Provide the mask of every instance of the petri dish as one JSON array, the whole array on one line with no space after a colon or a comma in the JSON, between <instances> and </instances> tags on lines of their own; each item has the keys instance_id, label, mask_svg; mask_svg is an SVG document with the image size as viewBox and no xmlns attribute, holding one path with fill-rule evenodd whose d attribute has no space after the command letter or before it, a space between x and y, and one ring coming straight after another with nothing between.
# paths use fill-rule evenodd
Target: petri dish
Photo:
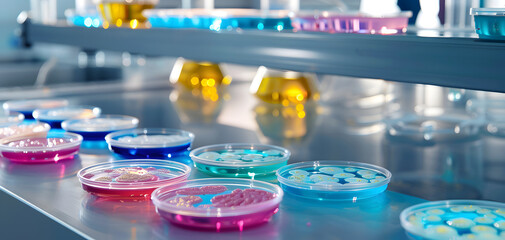
<instances>
[{"instance_id":1,"label":"petri dish","mask_svg":"<svg viewBox=\"0 0 505 240\"><path fill-rule=\"evenodd\" d=\"M31 137L0 144L0 155L8 159L13 162L26 163L34 163L57 162L61 160L72 159L78 153L82 139L80 135L71 133L59 132L49 132L46 137Z\"/></svg>"},{"instance_id":2,"label":"petri dish","mask_svg":"<svg viewBox=\"0 0 505 240\"><path fill-rule=\"evenodd\" d=\"M470 8L470 14L474 16L476 33L478 34L481 39L501 40L505 40L505 8Z\"/></svg>"},{"instance_id":3,"label":"petri dish","mask_svg":"<svg viewBox=\"0 0 505 240\"><path fill-rule=\"evenodd\" d=\"M24 115L20 113L16 112L0 112L0 127L6 127L19 124L24 120Z\"/></svg>"},{"instance_id":4,"label":"petri dish","mask_svg":"<svg viewBox=\"0 0 505 240\"><path fill-rule=\"evenodd\" d=\"M191 151L190 156L193 161L195 167L201 171L213 175L229 177L252 177L260 175L274 174L277 169L286 165L290 155L290 151L284 148L271 145L240 143L231 143L227 144L210 145L198 148Z\"/></svg>"},{"instance_id":5,"label":"petri dish","mask_svg":"<svg viewBox=\"0 0 505 240\"><path fill-rule=\"evenodd\" d=\"M322 200L351 200L353 201L372 197L377 195L386 190L391 178L391 174L387 169L370 164L356 162L338 161L329 160L327 161L318 161L302 162L288 165L279 169L276 174L281 187L287 192L301 197Z\"/></svg>"},{"instance_id":6,"label":"petri dish","mask_svg":"<svg viewBox=\"0 0 505 240\"><path fill-rule=\"evenodd\" d=\"M505 234L505 204L491 201L473 200L449 200L447 201L437 201L424 203L412 206L402 211L400 218L402 227L406 230L409 235L417 239L502 239Z\"/></svg>"},{"instance_id":7,"label":"petri dish","mask_svg":"<svg viewBox=\"0 0 505 240\"><path fill-rule=\"evenodd\" d=\"M187 179L191 171L190 167L184 164L176 162L163 160L135 159L96 164L82 169L77 174L84 190L94 195L102 197L137 198L148 198L155 189L165 185L177 183Z\"/></svg>"},{"instance_id":8,"label":"petri dish","mask_svg":"<svg viewBox=\"0 0 505 240\"><path fill-rule=\"evenodd\" d=\"M214 31L238 29L272 30L281 31L287 29L292 29L291 22L289 15L289 11L276 10L272 11L263 11L252 9L167 9L152 9L143 12L148 19L152 27L177 28L192 28L214 30Z\"/></svg>"},{"instance_id":9,"label":"petri dish","mask_svg":"<svg viewBox=\"0 0 505 240\"><path fill-rule=\"evenodd\" d=\"M8 112L18 112L23 114L26 119L33 119L32 112L36 109L42 109L62 107L66 106L69 104L67 100L63 99L33 99L29 100L16 100L8 101L3 104L3 109Z\"/></svg>"},{"instance_id":10,"label":"petri dish","mask_svg":"<svg viewBox=\"0 0 505 240\"><path fill-rule=\"evenodd\" d=\"M61 125L64 130L75 133L80 134L84 140L105 140L105 136L110 133L123 130L135 129L139 125L139 120L134 117L123 115L103 115L97 118L87 119L73 119L64 121Z\"/></svg>"},{"instance_id":11,"label":"petri dish","mask_svg":"<svg viewBox=\"0 0 505 240\"><path fill-rule=\"evenodd\" d=\"M334 33L352 33L375 34L387 35L394 34L405 33L408 25L408 19L412 16L412 12L406 11L389 15L373 15L361 13L353 13L327 12L329 11L315 12L303 11L296 14L292 21L293 26L295 30L308 31L318 31Z\"/></svg>"},{"instance_id":12,"label":"petri dish","mask_svg":"<svg viewBox=\"0 0 505 240\"><path fill-rule=\"evenodd\" d=\"M105 138L111 151L126 158L137 158L160 159L168 159L188 155L194 137L193 133L181 130L161 128L146 128L142 129L126 130L108 134Z\"/></svg>"},{"instance_id":13,"label":"petri dish","mask_svg":"<svg viewBox=\"0 0 505 240\"><path fill-rule=\"evenodd\" d=\"M36 109L33 113L33 117L39 121L48 123L52 128L61 128L61 123L66 120L71 119L86 119L98 117L102 111L99 107L89 106L68 106L66 107L55 108L45 109Z\"/></svg>"},{"instance_id":14,"label":"petri dish","mask_svg":"<svg viewBox=\"0 0 505 240\"><path fill-rule=\"evenodd\" d=\"M449 111L435 108L433 109L428 109L429 114L411 113L400 113L393 117L386 120L387 128L386 136L391 140L395 140L413 142L425 144L433 144L437 142L442 142L472 139L479 136L480 128L483 123L482 118L477 115L465 112ZM431 114L431 112L436 113L437 114Z\"/></svg>"},{"instance_id":15,"label":"petri dish","mask_svg":"<svg viewBox=\"0 0 505 240\"><path fill-rule=\"evenodd\" d=\"M19 125L0 128L0 144L5 144L14 141L21 140L27 138L45 138L47 134L50 129L49 125L45 123L35 123L33 124Z\"/></svg>"},{"instance_id":16,"label":"petri dish","mask_svg":"<svg viewBox=\"0 0 505 240\"><path fill-rule=\"evenodd\" d=\"M225 229L242 231L244 228L268 222L274 214L278 211L283 195L282 189L276 185L256 180L242 179L210 178L185 181L156 189L152 194L152 200L159 215L172 223L188 227L212 230L220 230Z\"/></svg>"}]
</instances>

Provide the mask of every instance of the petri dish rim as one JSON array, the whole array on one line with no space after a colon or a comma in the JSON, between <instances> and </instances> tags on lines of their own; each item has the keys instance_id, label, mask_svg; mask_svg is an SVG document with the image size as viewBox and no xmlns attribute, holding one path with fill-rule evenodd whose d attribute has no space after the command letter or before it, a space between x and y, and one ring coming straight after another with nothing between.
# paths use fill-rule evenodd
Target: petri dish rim
<instances>
[{"instance_id":1,"label":"petri dish rim","mask_svg":"<svg viewBox=\"0 0 505 240\"><path fill-rule=\"evenodd\" d=\"M150 148L163 148L180 146L186 144L191 144L195 137L193 133L183 130L178 129L160 128L137 128L139 129L125 130L119 131L107 134L105 137L106 142L111 146L125 148L132 148L136 149L143 148L149 149ZM114 139L123 135L130 135L149 135L153 134L158 135L178 135L187 137L188 139L168 144L162 143L155 144L155 143L146 144L128 143L121 142Z\"/></svg>"},{"instance_id":2,"label":"petri dish rim","mask_svg":"<svg viewBox=\"0 0 505 240\"><path fill-rule=\"evenodd\" d=\"M88 133L96 132L119 131L133 129L137 127L139 123L139 119L135 117L126 115L102 115L92 119L72 119L66 120L62 122L62 128L67 131L82 132L90 132ZM79 122L83 123L97 120L98 119L119 119L129 121L131 122L129 124L125 124L112 128L99 128L95 127L79 128L75 128L71 125Z\"/></svg>"},{"instance_id":3,"label":"petri dish rim","mask_svg":"<svg viewBox=\"0 0 505 240\"><path fill-rule=\"evenodd\" d=\"M27 151L31 152L40 151L57 151L73 147L79 146L82 142L83 139L81 135L73 133L65 132L62 133L58 132L49 132L46 138L67 138L74 139L74 141L66 143L59 145L58 146L53 148L41 147L27 147L17 148L8 146L9 143L0 143L0 151L19 152ZM30 139L29 137L25 139ZM18 140L16 141L20 141L22 140Z\"/></svg>"}]
</instances>

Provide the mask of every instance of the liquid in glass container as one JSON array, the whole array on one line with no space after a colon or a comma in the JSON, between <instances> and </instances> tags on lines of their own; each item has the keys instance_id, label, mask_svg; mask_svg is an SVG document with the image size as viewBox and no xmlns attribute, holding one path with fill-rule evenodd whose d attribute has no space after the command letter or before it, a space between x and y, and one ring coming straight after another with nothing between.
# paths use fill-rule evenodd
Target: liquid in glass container
<instances>
[{"instance_id":1,"label":"liquid in glass container","mask_svg":"<svg viewBox=\"0 0 505 240\"><path fill-rule=\"evenodd\" d=\"M317 86L317 80L315 76L310 74L288 71L284 71L270 70L262 66L258 70L256 75L254 78L249 91L254 94L258 98L263 101L268 103L279 104L286 106L297 104L304 103L310 100L319 100L320 96Z\"/></svg>"},{"instance_id":2,"label":"liquid in glass container","mask_svg":"<svg viewBox=\"0 0 505 240\"><path fill-rule=\"evenodd\" d=\"M103 24L104 28L108 28L109 26L124 27L128 27L133 29L143 27L147 20L142 13L145 9L152 9L160 0L95 0L95 2L103 19Z\"/></svg>"}]
</instances>

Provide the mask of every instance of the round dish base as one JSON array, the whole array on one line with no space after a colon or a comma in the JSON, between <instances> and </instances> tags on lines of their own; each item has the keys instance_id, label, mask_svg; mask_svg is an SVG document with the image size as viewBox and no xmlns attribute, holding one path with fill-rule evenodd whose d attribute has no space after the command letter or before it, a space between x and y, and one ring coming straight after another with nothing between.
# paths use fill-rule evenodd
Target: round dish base
<instances>
[{"instance_id":1,"label":"round dish base","mask_svg":"<svg viewBox=\"0 0 505 240\"><path fill-rule=\"evenodd\" d=\"M124 199L122 198L141 199L149 199L151 195L151 194L156 188L141 189L123 190L108 189L100 188L95 187L84 184L82 184L82 188L86 191L93 195L100 197L115 198L119 198Z\"/></svg>"},{"instance_id":2,"label":"round dish base","mask_svg":"<svg viewBox=\"0 0 505 240\"><path fill-rule=\"evenodd\" d=\"M171 213L158 209L157 210L160 215L172 223L185 227L219 231L220 230L237 230L241 231L245 228L254 226L268 222L271 218L278 210L278 205L273 208L263 211L251 214L241 215L237 216L223 217L200 217L180 215Z\"/></svg>"},{"instance_id":3,"label":"round dish base","mask_svg":"<svg viewBox=\"0 0 505 240\"><path fill-rule=\"evenodd\" d=\"M78 152L80 147L78 146L72 148L64 149L56 151L41 151L25 153L23 152L5 152L7 151L2 152L2 156L8 159L12 162L31 164L34 163L42 163L57 162L62 160L66 160L73 159Z\"/></svg>"},{"instance_id":4,"label":"round dish base","mask_svg":"<svg viewBox=\"0 0 505 240\"><path fill-rule=\"evenodd\" d=\"M373 197L383 192L387 189L387 185L384 185L377 188L370 189L358 191L337 191L339 192L331 191L318 191L308 190L297 188L292 187L284 184L280 184L281 188L286 192L295 195L299 197L322 200L328 201L353 201L365 199Z\"/></svg>"},{"instance_id":5,"label":"round dish base","mask_svg":"<svg viewBox=\"0 0 505 240\"><path fill-rule=\"evenodd\" d=\"M249 167L243 167L239 168L235 167L217 166L210 165L194 162L195 167L199 170L205 173L216 176L231 177L247 177L260 176L265 175L274 174L276 170L283 166L287 165L287 161L282 163L265 166Z\"/></svg>"},{"instance_id":6,"label":"round dish base","mask_svg":"<svg viewBox=\"0 0 505 240\"><path fill-rule=\"evenodd\" d=\"M162 148L124 148L112 146L109 145L109 149L113 152L125 158L132 159L169 159L184 156L189 156L190 144L181 146Z\"/></svg>"}]
</instances>

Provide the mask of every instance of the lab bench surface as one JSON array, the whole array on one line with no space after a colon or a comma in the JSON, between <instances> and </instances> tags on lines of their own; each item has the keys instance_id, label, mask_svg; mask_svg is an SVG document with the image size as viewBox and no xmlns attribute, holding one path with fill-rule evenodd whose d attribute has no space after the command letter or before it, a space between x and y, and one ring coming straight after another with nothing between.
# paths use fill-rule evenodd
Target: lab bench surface
<instances>
[{"instance_id":1,"label":"lab bench surface","mask_svg":"<svg viewBox=\"0 0 505 240\"><path fill-rule=\"evenodd\" d=\"M405 239L406 235L400 224L399 215L402 210L412 205L430 200L453 198L485 199L505 202L505 186L502 171L505 165L499 154L505 144L505 140L484 136L469 141L439 144L427 146L392 141L385 136L384 128L379 126L367 126L363 128L343 119L348 119L344 110L338 111L321 103L312 111L306 107L306 116L296 119L286 119L279 115L263 115L257 111L261 105L248 91L247 84L231 84L223 100L202 103L171 88L132 92L92 93L67 97L73 103L100 106L104 114L125 114L140 118L140 127L156 127L179 128L191 131L196 135L193 148L211 144L233 142L259 142L284 146L293 153L289 163L314 160L345 160L372 163L389 169L394 174L388 191L373 198L349 202L332 202L304 199L286 193L278 211L269 223L239 232L233 231L215 232L197 231L172 225L159 217L150 201L112 200L93 196L82 190L76 174L83 167L120 158L111 154L103 142L84 142L76 159L52 164L25 165L12 163L5 159L0 159L0 189L41 212L69 229L86 238L105 239L333 239ZM190 179L211 177L193 169ZM288 130L298 133L297 138L289 138L294 134ZM262 180L277 182L274 177Z\"/></svg>"}]
</instances>

